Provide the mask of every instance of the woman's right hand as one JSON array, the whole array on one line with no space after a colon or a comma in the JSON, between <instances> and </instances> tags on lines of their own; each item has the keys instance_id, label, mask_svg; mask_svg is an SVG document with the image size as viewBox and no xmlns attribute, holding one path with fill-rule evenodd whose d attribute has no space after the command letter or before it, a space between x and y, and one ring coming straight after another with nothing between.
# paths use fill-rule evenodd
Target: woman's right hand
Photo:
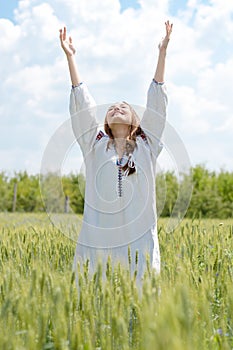
<instances>
[{"instance_id":1,"label":"woman's right hand","mask_svg":"<svg viewBox=\"0 0 233 350\"><path fill-rule=\"evenodd\" d=\"M61 46L67 56L72 56L74 55L76 51L74 47L72 42L72 38L71 37L67 38L66 27L62 28L64 29L60 29L60 38Z\"/></svg>"},{"instance_id":2,"label":"woman's right hand","mask_svg":"<svg viewBox=\"0 0 233 350\"><path fill-rule=\"evenodd\" d=\"M165 22L166 30L166 35L159 44L159 48L160 52L165 51L166 51L170 38L172 32L173 26L173 24L169 22L169 20Z\"/></svg>"}]
</instances>

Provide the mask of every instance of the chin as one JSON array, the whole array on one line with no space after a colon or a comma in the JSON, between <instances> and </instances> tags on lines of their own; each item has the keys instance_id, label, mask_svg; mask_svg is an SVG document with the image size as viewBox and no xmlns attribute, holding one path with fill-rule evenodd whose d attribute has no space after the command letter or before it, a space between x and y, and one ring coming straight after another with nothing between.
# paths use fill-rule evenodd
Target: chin
<instances>
[{"instance_id":1,"label":"chin","mask_svg":"<svg viewBox=\"0 0 233 350\"><path fill-rule=\"evenodd\" d=\"M109 123L110 129L111 127L112 126L117 124L124 125L131 125L129 122L123 119L119 118L115 119L115 117L113 122L113 119L110 125Z\"/></svg>"}]
</instances>

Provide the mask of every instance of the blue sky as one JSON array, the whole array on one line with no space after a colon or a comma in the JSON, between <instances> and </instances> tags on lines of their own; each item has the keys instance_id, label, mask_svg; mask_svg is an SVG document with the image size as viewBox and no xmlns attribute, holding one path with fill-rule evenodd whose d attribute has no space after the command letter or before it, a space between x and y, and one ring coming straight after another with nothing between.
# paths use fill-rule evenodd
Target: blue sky
<instances>
[{"instance_id":1,"label":"blue sky","mask_svg":"<svg viewBox=\"0 0 233 350\"><path fill-rule=\"evenodd\" d=\"M12 21L14 21L14 10L17 6L19 1L17 0L10 0L8 1L4 0L0 0L0 17L7 18L11 20ZM187 2L187 0L181 0L177 1L175 0L171 0L170 3L170 12L173 16L173 14L177 14L177 10L184 8ZM138 1L134 0L120 0L121 8L122 12L123 11L129 8L138 9L140 8L140 5ZM203 1L204 4L207 1Z\"/></svg>"},{"instance_id":2,"label":"blue sky","mask_svg":"<svg viewBox=\"0 0 233 350\"><path fill-rule=\"evenodd\" d=\"M45 148L54 132L69 117L68 106L70 83L65 58L59 46L58 33L60 26L66 24L74 40L78 53L77 58L81 72L98 104L107 104L123 98L135 105L145 106L146 92L155 68L157 56L157 44L164 34L164 20L169 19L175 24L167 55L166 74L166 83L169 97L168 120L181 139L193 165L201 163L212 169L217 171L221 168L233 170L232 154L233 108L231 80L233 80L232 40L233 34L233 3L219 0L179 0L150 0L128 1L106 0L101 1L67 0L37 0L6 1L0 0L0 27L2 38L0 50L1 60L0 72L1 76L0 93L1 98L0 113L0 170L11 172L19 170L26 170L31 173L38 173ZM81 168L82 156L78 147L74 146L64 161L64 169L68 171ZM175 167L171 154L165 148L159 159L161 169Z\"/></svg>"},{"instance_id":3,"label":"blue sky","mask_svg":"<svg viewBox=\"0 0 233 350\"><path fill-rule=\"evenodd\" d=\"M16 0L10 0L8 1L4 0L0 0L0 17L7 18L13 21L14 19L14 10L17 6L18 5L18 1Z\"/></svg>"},{"instance_id":4,"label":"blue sky","mask_svg":"<svg viewBox=\"0 0 233 350\"><path fill-rule=\"evenodd\" d=\"M135 9L140 8L140 3L139 5L138 1L132 0L120 0L121 7L122 11L123 11L128 8L133 8Z\"/></svg>"},{"instance_id":5,"label":"blue sky","mask_svg":"<svg viewBox=\"0 0 233 350\"><path fill-rule=\"evenodd\" d=\"M9 1L4 0L0 0L0 9L1 9L0 13L0 17L7 18L13 21L14 19L14 10L17 6L18 4L18 0L7 0ZM140 3L139 5L138 1L132 0L120 0L121 7L122 11L128 8L133 8L135 9L140 8Z\"/></svg>"}]
</instances>

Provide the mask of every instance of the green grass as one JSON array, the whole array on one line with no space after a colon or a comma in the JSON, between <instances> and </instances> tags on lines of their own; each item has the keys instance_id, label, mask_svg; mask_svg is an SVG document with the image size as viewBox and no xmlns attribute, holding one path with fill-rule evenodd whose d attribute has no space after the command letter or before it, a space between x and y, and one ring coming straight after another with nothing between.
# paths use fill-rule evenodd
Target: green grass
<instances>
[{"instance_id":1,"label":"green grass","mask_svg":"<svg viewBox=\"0 0 233 350\"><path fill-rule=\"evenodd\" d=\"M0 214L0 228L1 232L0 251L0 349L8 350L67 349L115 349L178 350L233 349L233 227L230 220L184 220L174 232L169 234L165 232L166 219L158 221L162 266L161 274L158 278L150 270L146 274L141 291L137 289L136 283L122 267L112 272L109 265L105 281L102 280L101 266L97 266L97 272L91 281L85 274L80 280L80 298L78 298L75 277L72 273L72 263L76 244L51 225L46 215L40 214ZM72 221L73 216L67 216Z\"/></svg>"}]
</instances>

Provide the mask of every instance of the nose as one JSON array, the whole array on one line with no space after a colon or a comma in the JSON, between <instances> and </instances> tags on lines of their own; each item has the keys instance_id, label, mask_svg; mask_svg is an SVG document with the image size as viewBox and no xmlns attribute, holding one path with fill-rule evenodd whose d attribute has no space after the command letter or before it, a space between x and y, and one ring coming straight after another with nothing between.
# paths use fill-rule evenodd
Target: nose
<instances>
[{"instance_id":1,"label":"nose","mask_svg":"<svg viewBox=\"0 0 233 350\"><path fill-rule=\"evenodd\" d=\"M119 106L114 106L114 110L120 110Z\"/></svg>"}]
</instances>

